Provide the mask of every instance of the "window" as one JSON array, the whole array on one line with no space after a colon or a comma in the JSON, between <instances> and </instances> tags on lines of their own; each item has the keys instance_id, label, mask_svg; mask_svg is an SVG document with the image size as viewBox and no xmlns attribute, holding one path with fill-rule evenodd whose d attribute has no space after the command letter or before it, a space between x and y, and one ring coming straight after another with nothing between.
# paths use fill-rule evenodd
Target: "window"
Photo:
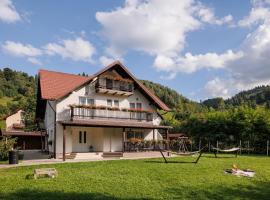
<instances>
[{"instance_id":1,"label":"window","mask_svg":"<svg viewBox=\"0 0 270 200\"><path fill-rule=\"evenodd\" d=\"M119 107L119 100L114 100L114 107Z\"/></svg>"},{"instance_id":2,"label":"window","mask_svg":"<svg viewBox=\"0 0 270 200\"><path fill-rule=\"evenodd\" d=\"M84 97L79 97L79 104L82 105L86 105L86 98Z\"/></svg>"},{"instance_id":3,"label":"window","mask_svg":"<svg viewBox=\"0 0 270 200\"><path fill-rule=\"evenodd\" d=\"M137 110L138 109L142 109L142 103L136 103Z\"/></svg>"},{"instance_id":4,"label":"window","mask_svg":"<svg viewBox=\"0 0 270 200\"><path fill-rule=\"evenodd\" d=\"M130 109L135 109L135 103L130 103Z\"/></svg>"},{"instance_id":5,"label":"window","mask_svg":"<svg viewBox=\"0 0 270 200\"><path fill-rule=\"evenodd\" d=\"M131 120L132 119L136 119L136 113L135 112L131 112L130 115ZM130 109L135 109L135 103L130 103Z\"/></svg>"},{"instance_id":6,"label":"window","mask_svg":"<svg viewBox=\"0 0 270 200\"><path fill-rule=\"evenodd\" d=\"M112 107L112 100L111 99L107 99L107 105L108 107Z\"/></svg>"},{"instance_id":7,"label":"window","mask_svg":"<svg viewBox=\"0 0 270 200\"><path fill-rule=\"evenodd\" d=\"M135 131L128 131L127 134L127 139L135 138L139 139L143 139L143 134L144 136L143 132Z\"/></svg>"},{"instance_id":8,"label":"window","mask_svg":"<svg viewBox=\"0 0 270 200\"><path fill-rule=\"evenodd\" d=\"M95 103L94 99L88 98L87 99L87 105L94 105Z\"/></svg>"},{"instance_id":9,"label":"window","mask_svg":"<svg viewBox=\"0 0 270 200\"><path fill-rule=\"evenodd\" d=\"M79 143L83 143L86 144L86 132L85 130L82 134L82 131L79 131Z\"/></svg>"},{"instance_id":10,"label":"window","mask_svg":"<svg viewBox=\"0 0 270 200\"><path fill-rule=\"evenodd\" d=\"M86 145L86 131L84 131L84 142Z\"/></svg>"}]
</instances>

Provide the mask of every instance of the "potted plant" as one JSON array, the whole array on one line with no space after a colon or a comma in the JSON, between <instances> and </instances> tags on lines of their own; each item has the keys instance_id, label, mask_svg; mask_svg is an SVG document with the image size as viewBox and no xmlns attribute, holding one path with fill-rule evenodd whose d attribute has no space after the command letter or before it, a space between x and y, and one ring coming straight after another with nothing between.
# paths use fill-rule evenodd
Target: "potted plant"
<instances>
[{"instance_id":1,"label":"potted plant","mask_svg":"<svg viewBox=\"0 0 270 200\"><path fill-rule=\"evenodd\" d=\"M89 152L94 152L94 148L91 144L89 147Z\"/></svg>"}]
</instances>

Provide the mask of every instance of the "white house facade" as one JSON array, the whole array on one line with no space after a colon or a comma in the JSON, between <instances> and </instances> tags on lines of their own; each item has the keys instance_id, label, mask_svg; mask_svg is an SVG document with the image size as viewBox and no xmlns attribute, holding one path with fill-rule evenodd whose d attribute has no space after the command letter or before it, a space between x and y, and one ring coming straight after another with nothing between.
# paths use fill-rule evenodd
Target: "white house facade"
<instances>
[{"instance_id":1,"label":"white house facade","mask_svg":"<svg viewBox=\"0 0 270 200\"><path fill-rule=\"evenodd\" d=\"M72 153L93 152L122 152L127 151L127 143L132 139L137 139L143 141L156 141L166 139L169 127L160 125L162 118L157 110L170 110L167 106L144 86L118 61L116 61L104 69L92 76L88 77L44 70L40 70L39 75L37 113L37 117L42 123L48 135L48 151L56 157L62 157L64 161L67 155Z\"/></svg>"}]
</instances>

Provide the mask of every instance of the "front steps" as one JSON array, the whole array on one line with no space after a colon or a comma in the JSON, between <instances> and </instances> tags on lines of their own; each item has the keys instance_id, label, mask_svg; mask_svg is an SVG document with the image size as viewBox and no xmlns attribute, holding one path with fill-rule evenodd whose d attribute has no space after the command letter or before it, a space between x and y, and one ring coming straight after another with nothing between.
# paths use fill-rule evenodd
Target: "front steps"
<instances>
[{"instance_id":1,"label":"front steps","mask_svg":"<svg viewBox=\"0 0 270 200\"><path fill-rule=\"evenodd\" d=\"M75 159L76 155L76 153L71 153L67 155L66 154L66 159Z\"/></svg>"},{"instance_id":2,"label":"front steps","mask_svg":"<svg viewBox=\"0 0 270 200\"><path fill-rule=\"evenodd\" d=\"M118 158L123 157L123 152L103 152L103 153L102 157L105 158Z\"/></svg>"},{"instance_id":3,"label":"front steps","mask_svg":"<svg viewBox=\"0 0 270 200\"><path fill-rule=\"evenodd\" d=\"M85 153L77 153L76 157L75 158L76 160L80 160L95 159L102 159L102 152L87 152Z\"/></svg>"},{"instance_id":4,"label":"front steps","mask_svg":"<svg viewBox=\"0 0 270 200\"><path fill-rule=\"evenodd\" d=\"M119 158L123 157L123 152L87 152L83 153L74 153L66 154L66 159L83 160L100 160L108 158ZM62 156L59 158L62 159Z\"/></svg>"}]
</instances>

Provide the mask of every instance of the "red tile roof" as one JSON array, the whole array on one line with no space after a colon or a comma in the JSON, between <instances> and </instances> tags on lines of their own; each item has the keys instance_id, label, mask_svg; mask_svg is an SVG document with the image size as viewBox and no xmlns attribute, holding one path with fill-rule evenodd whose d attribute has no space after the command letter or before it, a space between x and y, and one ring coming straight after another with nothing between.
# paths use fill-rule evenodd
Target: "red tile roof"
<instances>
[{"instance_id":1,"label":"red tile roof","mask_svg":"<svg viewBox=\"0 0 270 200\"><path fill-rule=\"evenodd\" d=\"M40 82L41 94L41 98L43 99L52 100L56 100L61 98L65 96L69 93L73 91L88 81L91 80L91 77L86 77L77 75L51 71L45 70L40 70L39 73Z\"/></svg>"},{"instance_id":2,"label":"red tile roof","mask_svg":"<svg viewBox=\"0 0 270 200\"><path fill-rule=\"evenodd\" d=\"M120 61L116 61L114 62L90 77L86 77L77 75L51 71L45 70L40 70L39 73L41 93L41 98L43 99L52 100L56 100L62 98L83 85L89 81L103 73L116 65L119 66L132 78L142 91L142 92L156 103L160 109L167 111L171 110L162 101L134 77Z\"/></svg>"}]
</instances>

